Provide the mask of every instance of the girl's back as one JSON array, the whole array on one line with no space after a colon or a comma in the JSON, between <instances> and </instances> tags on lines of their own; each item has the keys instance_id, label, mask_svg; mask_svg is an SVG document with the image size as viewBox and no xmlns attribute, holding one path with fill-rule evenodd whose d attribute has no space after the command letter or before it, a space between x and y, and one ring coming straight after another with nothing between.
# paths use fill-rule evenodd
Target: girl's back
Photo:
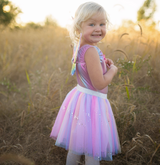
<instances>
[{"instance_id":1,"label":"girl's back","mask_svg":"<svg viewBox=\"0 0 160 165\"><path fill-rule=\"evenodd\" d=\"M95 88L94 87L91 82L90 78L88 74L87 67L85 61L85 54L87 50L91 47L95 47L99 55L100 60L102 68L103 73L104 75L107 71L107 68L104 60L104 56L100 49L96 46L92 46L87 44L88 45L83 45L79 50L77 60L76 71L77 81L79 85L85 88L90 89L94 91L97 91ZM107 85L104 89L100 90L98 90L98 92L100 92L106 94L107 94L108 90L108 86Z\"/></svg>"}]
</instances>

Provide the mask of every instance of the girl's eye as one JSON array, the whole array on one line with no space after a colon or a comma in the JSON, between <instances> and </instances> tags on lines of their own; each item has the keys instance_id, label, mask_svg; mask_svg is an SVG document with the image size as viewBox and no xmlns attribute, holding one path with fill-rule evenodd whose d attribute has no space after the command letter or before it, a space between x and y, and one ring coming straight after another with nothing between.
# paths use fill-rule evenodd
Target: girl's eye
<instances>
[{"instance_id":1,"label":"girl's eye","mask_svg":"<svg viewBox=\"0 0 160 165\"><path fill-rule=\"evenodd\" d=\"M94 24L90 24L89 26L94 26Z\"/></svg>"},{"instance_id":2,"label":"girl's eye","mask_svg":"<svg viewBox=\"0 0 160 165\"><path fill-rule=\"evenodd\" d=\"M105 26L105 24L103 23L101 24L99 25L101 26Z\"/></svg>"}]
</instances>

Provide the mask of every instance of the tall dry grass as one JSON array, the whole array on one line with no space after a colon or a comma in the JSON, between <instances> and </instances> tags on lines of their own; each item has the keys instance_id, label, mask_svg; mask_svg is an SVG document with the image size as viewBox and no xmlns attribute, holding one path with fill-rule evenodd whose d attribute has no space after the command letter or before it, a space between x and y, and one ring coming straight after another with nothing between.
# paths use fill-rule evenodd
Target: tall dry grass
<instances>
[{"instance_id":1,"label":"tall dry grass","mask_svg":"<svg viewBox=\"0 0 160 165\"><path fill-rule=\"evenodd\" d=\"M67 93L76 85L76 79L70 75L72 51L70 41L67 30L59 27L46 27L34 30L28 28L16 30L4 30L0 32L0 155L0 163L5 165L14 164L23 164L52 165L50 164L64 165L67 153L64 149L56 147L53 140L49 138L52 127L60 106ZM101 164L124 165L136 165L149 164L158 165L160 161L160 77L159 73L160 67L160 43L160 32L153 29L149 29L142 25L133 25L129 27L122 27L117 30L109 31L106 37L99 46L105 55L113 60L120 70L109 86L108 98L111 103L117 124L122 149L122 153L114 157L112 162L101 161Z\"/></svg>"}]
</instances>

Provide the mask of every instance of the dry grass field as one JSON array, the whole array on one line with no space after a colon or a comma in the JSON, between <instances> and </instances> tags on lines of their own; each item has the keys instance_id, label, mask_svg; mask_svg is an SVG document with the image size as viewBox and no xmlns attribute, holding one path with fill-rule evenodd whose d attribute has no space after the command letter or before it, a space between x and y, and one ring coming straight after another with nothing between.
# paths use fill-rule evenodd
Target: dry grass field
<instances>
[{"instance_id":1,"label":"dry grass field","mask_svg":"<svg viewBox=\"0 0 160 165\"><path fill-rule=\"evenodd\" d=\"M17 165L21 164L30 165L65 165L67 151L54 145L55 141L49 137L52 127L60 106L67 93L76 85L76 78L70 75L72 51L71 44L67 30L59 27L47 27L34 29L28 28L14 30L4 29L0 31L0 165ZM115 117L120 138L122 153L113 157L113 162L101 161L101 165L156 165L160 164L160 32L148 27L133 24L127 27L122 27L117 30L113 30L109 31L105 39L98 45L107 58L111 58L119 69L118 73L109 86L108 98L111 104ZM84 164L84 157L82 157L82 164Z\"/></svg>"}]
</instances>

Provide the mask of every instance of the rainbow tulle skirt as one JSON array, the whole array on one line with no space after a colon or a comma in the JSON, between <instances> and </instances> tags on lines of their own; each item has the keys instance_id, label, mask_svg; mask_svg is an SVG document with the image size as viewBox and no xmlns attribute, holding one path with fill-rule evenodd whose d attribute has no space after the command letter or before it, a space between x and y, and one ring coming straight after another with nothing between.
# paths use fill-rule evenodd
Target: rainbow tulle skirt
<instances>
[{"instance_id":1,"label":"rainbow tulle skirt","mask_svg":"<svg viewBox=\"0 0 160 165\"><path fill-rule=\"evenodd\" d=\"M106 99L102 97L97 95L95 91L87 90L93 93L90 93L85 90L86 88L79 88L80 86L74 88L69 92L64 100L62 105L56 118L50 137L56 140L56 145L64 148L71 151L76 154L81 155L86 155L91 156L99 160L108 160L108 161L112 160L112 155L115 155L121 152L120 144L115 121L110 104L107 98Z\"/></svg>"}]
</instances>

